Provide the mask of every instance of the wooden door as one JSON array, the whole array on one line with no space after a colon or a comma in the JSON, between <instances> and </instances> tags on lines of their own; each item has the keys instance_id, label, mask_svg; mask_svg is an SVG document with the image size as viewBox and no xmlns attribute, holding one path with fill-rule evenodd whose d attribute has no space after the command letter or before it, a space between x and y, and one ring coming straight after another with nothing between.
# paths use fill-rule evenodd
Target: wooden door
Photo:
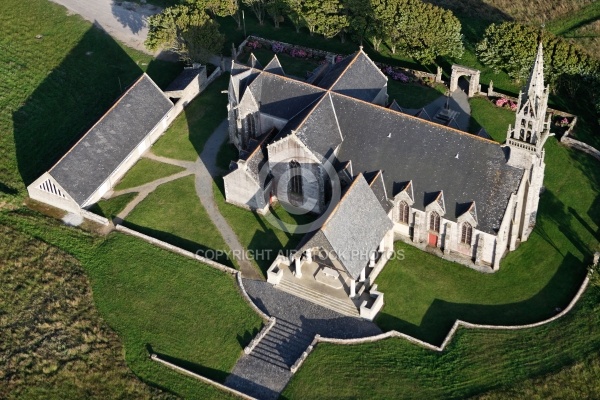
<instances>
[{"instance_id":1,"label":"wooden door","mask_svg":"<svg viewBox=\"0 0 600 400\"><path fill-rule=\"evenodd\" d=\"M438 240L438 236L435 234L429 233L428 238L428 245L433 247L437 247Z\"/></svg>"}]
</instances>

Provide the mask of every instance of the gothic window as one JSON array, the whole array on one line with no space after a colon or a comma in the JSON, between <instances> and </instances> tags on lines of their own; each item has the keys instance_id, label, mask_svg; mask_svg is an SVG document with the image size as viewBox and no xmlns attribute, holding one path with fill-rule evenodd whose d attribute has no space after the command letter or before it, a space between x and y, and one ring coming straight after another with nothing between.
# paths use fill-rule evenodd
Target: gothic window
<instances>
[{"instance_id":1,"label":"gothic window","mask_svg":"<svg viewBox=\"0 0 600 400\"><path fill-rule=\"evenodd\" d=\"M294 194L301 195L303 194L302 179L302 174L300 165L298 161L294 160L289 162L290 172L290 192Z\"/></svg>"},{"instance_id":2,"label":"gothic window","mask_svg":"<svg viewBox=\"0 0 600 400\"><path fill-rule=\"evenodd\" d=\"M523 140L525 137L525 130L523 129L520 130L519 140Z\"/></svg>"},{"instance_id":3,"label":"gothic window","mask_svg":"<svg viewBox=\"0 0 600 400\"><path fill-rule=\"evenodd\" d=\"M256 125L254 117L252 114L248 114L245 119L246 125L246 130L249 135L249 136L254 137L256 136Z\"/></svg>"},{"instance_id":4,"label":"gothic window","mask_svg":"<svg viewBox=\"0 0 600 400\"><path fill-rule=\"evenodd\" d=\"M467 222L466 222L462 224L461 233L461 240L460 238L461 243L470 245L471 244L472 234L472 226Z\"/></svg>"},{"instance_id":5,"label":"gothic window","mask_svg":"<svg viewBox=\"0 0 600 400\"><path fill-rule=\"evenodd\" d=\"M404 201L399 202L399 219L398 217L399 222L406 224L408 224L409 220L409 208L408 204Z\"/></svg>"},{"instance_id":6,"label":"gothic window","mask_svg":"<svg viewBox=\"0 0 600 400\"><path fill-rule=\"evenodd\" d=\"M430 213L429 229L434 232L439 233L440 229L440 215L436 212L434 211Z\"/></svg>"}]
</instances>

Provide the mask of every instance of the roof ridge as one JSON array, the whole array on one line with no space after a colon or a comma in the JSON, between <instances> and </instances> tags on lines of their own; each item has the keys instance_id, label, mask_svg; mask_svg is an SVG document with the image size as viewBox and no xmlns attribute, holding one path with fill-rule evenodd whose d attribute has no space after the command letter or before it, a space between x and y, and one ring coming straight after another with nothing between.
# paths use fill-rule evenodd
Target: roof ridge
<instances>
[{"instance_id":1,"label":"roof ridge","mask_svg":"<svg viewBox=\"0 0 600 400\"><path fill-rule=\"evenodd\" d=\"M360 53L360 51L357 51L354 55L354 57L351 61L341 72L335 81L331 84L327 90L329 93L331 90L338 82L348 70L353 63L357 60L358 56Z\"/></svg>"},{"instance_id":2,"label":"roof ridge","mask_svg":"<svg viewBox=\"0 0 600 400\"><path fill-rule=\"evenodd\" d=\"M351 184L341 198L322 225L320 229L323 230L336 212L342 203L346 198L348 194L358 182L360 177L364 178L363 173L358 173Z\"/></svg>"},{"instance_id":3,"label":"roof ridge","mask_svg":"<svg viewBox=\"0 0 600 400\"><path fill-rule=\"evenodd\" d=\"M416 120L422 122L427 123L434 126L458 133L464 136L469 137L496 145L501 146L501 143L488 139L480 137L470 133L459 130L455 128L450 127L438 124L432 121L430 121L398 111L394 110L350 96L337 92L330 92L335 95L350 99L350 100L359 102L384 111L403 116L407 118Z\"/></svg>"},{"instance_id":4,"label":"roof ridge","mask_svg":"<svg viewBox=\"0 0 600 400\"><path fill-rule=\"evenodd\" d=\"M136 81L129 86L123 94L116 99L108 110L79 138L59 160L53 164L53 166L46 172L50 172L70 153L89 133L91 131L101 122L138 83L141 82L144 77L146 77L151 81L153 80L144 72ZM159 88L159 91L164 94ZM170 102L172 101L167 98Z\"/></svg>"}]
</instances>

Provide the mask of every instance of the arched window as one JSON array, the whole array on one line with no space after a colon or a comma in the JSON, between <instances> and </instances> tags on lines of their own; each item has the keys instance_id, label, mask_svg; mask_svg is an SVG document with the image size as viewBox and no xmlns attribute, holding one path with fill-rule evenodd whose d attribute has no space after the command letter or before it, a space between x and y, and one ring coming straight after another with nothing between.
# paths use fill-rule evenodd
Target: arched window
<instances>
[{"instance_id":1,"label":"arched window","mask_svg":"<svg viewBox=\"0 0 600 400\"><path fill-rule=\"evenodd\" d=\"M303 191L302 182L302 173L300 165L298 161L294 160L289 162L290 174L290 192L297 195L302 195Z\"/></svg>"},{"instance_id":2,"label":"arched window","mask_svg":"<svg viewBox=\"0 0 600 400\"><path fill-rule=\"evenodd\" d=\"M429 228L432 231L439 233L440 229L440 216L437 212L433 211L430 215Z\"/></svg>"},{"instance_id":3,"label":"arched window","mask_svg":"<svg viewBox=\"0 0 600 400\"><path fill-rule=\"evenodd\" d=\"M399 202L399 222L403 223L408 224L409 220L409 208L408 204L404 201Z\"/></svg>"},{"instance_id":4,"label":"arched window","mask_svg":"<svg viewBox=\"0 0 600 400\"><path fill-rule=\"evenodd\" d=\"M470 245L471 244L472 236L472 226L467 222L466 222L462 224L461 235L461 240L460 238L461 243Z\"/></svg>"}]
</instances>

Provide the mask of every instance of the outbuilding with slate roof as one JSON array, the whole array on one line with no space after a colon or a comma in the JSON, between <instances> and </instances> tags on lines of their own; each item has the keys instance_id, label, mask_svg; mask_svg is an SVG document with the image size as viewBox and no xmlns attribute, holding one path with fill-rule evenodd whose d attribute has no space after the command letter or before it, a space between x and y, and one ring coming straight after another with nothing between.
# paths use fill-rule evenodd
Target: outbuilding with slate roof
<instances>
[{"instance_id":1,"label":"outbuilding with slate roof","mask_svg":"<svg viewBox=\"0 0 600 400\"><path fill-rule=\"evenodd\" d=\"M152 80L148 75L143 74L114 104L104 116L50 169L28 187L29 196L34 199L68 211L78 213L84 208L96 203L105 193L111 189L124 174L167 128L167 121L173 108L173 103Z\"/></svg>"}]
</instances>

